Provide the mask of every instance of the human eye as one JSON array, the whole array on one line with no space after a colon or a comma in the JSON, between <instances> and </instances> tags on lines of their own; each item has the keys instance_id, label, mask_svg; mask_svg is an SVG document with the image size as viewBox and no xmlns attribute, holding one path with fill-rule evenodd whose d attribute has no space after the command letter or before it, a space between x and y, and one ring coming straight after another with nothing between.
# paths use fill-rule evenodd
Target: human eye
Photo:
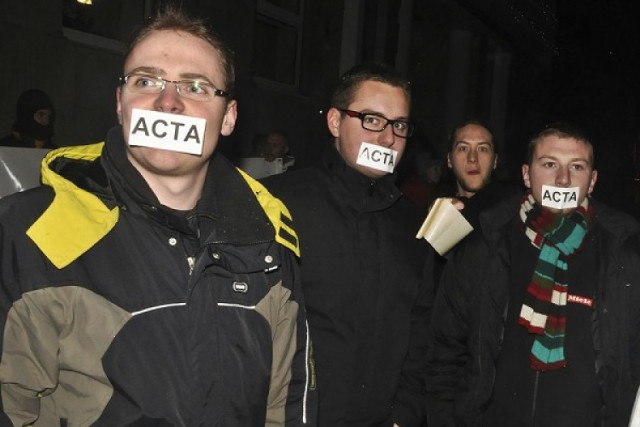
<instances>
[{"instance_id":1,"label":"human eye","mask_svg":"<svg viewBox=\"0 0 640 427\"><path fill-rule=\"evenodd\" d=\"M405 132L408 128L408 122L404 121L395 121L393 125L393 127L397 130Z\"/></svg>"},{"instance_id":2,"label":"human eye","mask_svg":"<svg viewBox=\"0 0 640 427\"><path fill-rule=\"evenodd\" d=\"M582 171L586 169L585 165L578 163L574 164L572 164L571 167L574 171Z\"/></svg>"},{"instance_id":3,"label":"human eye","mask_svg":"<svg viewBox=\"0 0 640 427\"><path fill-rule=\"evenodd\" d=\"M554 167L555 167L555 162L551 161L545 161L543 162L542 163L542 167L546 169L550 169Z\"/></svg>"},{"instance_id":4,"label":"human eye","mask_svg":"<svg viewBox=\"0 0 640 427\"><path fill-rule=\"evenodd\" d=\"M133 87L139 90L145 91L154 90L157 88L162 86L162 81L153 76L143 75L131 75L128 79L128 83Z\"/></svg>"},{"instance_id":5,"label":"human eye","mask_svg":"<svg viewBox=\"0 0 640 427\"><path fill-rule=\"evenodd\" d=\"M456 152L465 153L469 151L469 147L467 145L463 144L460 144L456 146L455 150Z\"/></svg>"},{"instance_id":6,"label":"human eye","mask_svg":"<svg viewBox=\"0 0 640 427\"><path fill-rule=\"evenodd\" d=\"M187 80L182 82L185 88L190 95L206 96L210 94L212 90L207 84L206 82L198 80Z\"/></svg>"},{"instance_id":7,"label":"human eye","mask_svg":"<svg viewBox=\"0 0 640 427\"><path fill-rule=\"evenodd\" d=\"M366 125L366 126L374 129L378 129L383 127L383 119L380 117L376 115L368 114L369 115L364 115L362 119L364 125Z\"/></svg>"},{"instance_id":8,"label":"human eye","mask_svg":"<svg viewBox=\"0 0 640 427\"><path fill-rule=\"evenodd\" d=\"M478 148L479 152L486 153L491 153L492 151L492 150L491 146L487 145L482 145Z\"/></svg>"}]
</instances>

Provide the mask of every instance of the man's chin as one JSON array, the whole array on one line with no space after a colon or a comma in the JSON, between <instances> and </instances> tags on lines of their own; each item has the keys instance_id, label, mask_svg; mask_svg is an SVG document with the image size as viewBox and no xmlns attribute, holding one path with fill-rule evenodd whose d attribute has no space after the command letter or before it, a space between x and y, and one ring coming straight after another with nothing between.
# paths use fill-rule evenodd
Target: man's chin
<instances>
[{"instance_id":1,"label":"man's chin","mask_svg":"<svg viewBox=\"0 0 640 427\"><path fill-rule=\"evenodd\" d=\"M355 170L357 170L361 173L369 178L374 179L379 179L385 176L390 174L390 172L384 171L369 167L360 165L358 165L359 167Z\"/></svg>"},{"instance_id":2,"label":"man's chin","mask_svg":"<svg viewBox=\"0 0 640 427\"><path fill-rule=\"evenodd\" d=\"M570 208L560 209L542 206L544 207L542 208L556 215L567 216L571 215L575 210L575 208Z\"/></svg>"},{"instance_id":3,"label":"man's chin","mask_svg":"<svg viewBox=\"0 0 640 427\"><path fill-rule=\"evenodd\" d=\"M463 190L470 193L476 193L483 189L487 184L486 182L473 183L469 183L468 181L463 183L465 184L462 187Z\"/></svg>"}]
</instances>

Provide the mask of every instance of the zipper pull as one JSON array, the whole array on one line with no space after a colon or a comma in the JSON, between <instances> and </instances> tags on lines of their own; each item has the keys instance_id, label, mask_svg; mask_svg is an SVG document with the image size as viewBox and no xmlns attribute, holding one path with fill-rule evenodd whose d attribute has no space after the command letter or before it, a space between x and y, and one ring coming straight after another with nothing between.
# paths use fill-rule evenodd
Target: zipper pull
<instances>
[{"instance_id":1,"label":"zipper pull","mask_svg":"<svg viewBox=\"0 0 640 427\"><path fill-rule=\"evenodd\" d=\"M196 257L194 256L187 256L187 261L189 268L189 276L191 276L193 272L195 267Z\"/></svg>"}]
</instances>

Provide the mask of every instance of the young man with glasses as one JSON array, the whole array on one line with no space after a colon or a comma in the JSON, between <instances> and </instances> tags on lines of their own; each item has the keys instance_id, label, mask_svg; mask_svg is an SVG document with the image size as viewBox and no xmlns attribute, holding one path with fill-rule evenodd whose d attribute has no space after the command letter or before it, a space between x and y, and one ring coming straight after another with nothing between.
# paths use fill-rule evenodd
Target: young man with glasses
<instances>
[{"instance_id":1,"label":"young man with glasses","mask_svg":"<svg viewBox=\"0 0 640 427\"><path fill-rule=\"evenodd\" d=\"M1 392L0 425L91 425L252 426L263 425L296 426L315 424L308 334L296 258L299 246L285 206L215 151L220 136L232 133L237 115L236 101L230 98L235 80L231 54L223 43L200 21L168 7L138 31L125 58L123 77L116 91L118 116L121 125L111 130L103 144L58 149L47 154L42 187L0 200L0 310L3 334L0 373Z\"/></svg>"},{"instance_id":2,"label":"young man with glasses","mask_svg":"<svg viewBox=\"0 0 640 427\"><path fill-rule=\"evenodd\" d=\"M355 67L343 75L334 94L326 118L333 140L316 166L265 179L266 186L285 202L291 211L301 244L302 281L307 305L307 314L314 345L319 397L319 425L328 427L419 426L422 419L422 365L427 322L429 312L431 284L423 281L423 271L430 252L429 246L414 237L423 218L415 206L404 198L394 183L394 169L400 160L413 129L410 117L410 84L395 70L385 65L365 64Z\"/></svg>"}]
</instances>

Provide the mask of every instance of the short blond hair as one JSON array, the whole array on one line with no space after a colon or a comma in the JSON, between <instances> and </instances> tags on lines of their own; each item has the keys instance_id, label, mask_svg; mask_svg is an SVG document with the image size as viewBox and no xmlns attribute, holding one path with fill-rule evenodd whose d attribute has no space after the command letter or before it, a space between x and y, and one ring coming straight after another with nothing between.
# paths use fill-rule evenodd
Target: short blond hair
<instances>
[{"instance_id":1,"label":"short blond hair","mask_svg":"<svg viewBox=\"0 0 640 427\"><path fill-rule=\"evenodd\" d=\"M207 42L218 52L222 66L224 77L224 88L218 88L229 93L233 92L235 85L235 60L233 51L227 45L206 23L203 19L193 17L189 15L181 9L173 5L169 4L157 11L156 15L152 17L134 31L130 38L125 56L125 63L134 48L145 38L152 32L167 30L180 31L201 39Z\"/></svg>"}]
</instances>

